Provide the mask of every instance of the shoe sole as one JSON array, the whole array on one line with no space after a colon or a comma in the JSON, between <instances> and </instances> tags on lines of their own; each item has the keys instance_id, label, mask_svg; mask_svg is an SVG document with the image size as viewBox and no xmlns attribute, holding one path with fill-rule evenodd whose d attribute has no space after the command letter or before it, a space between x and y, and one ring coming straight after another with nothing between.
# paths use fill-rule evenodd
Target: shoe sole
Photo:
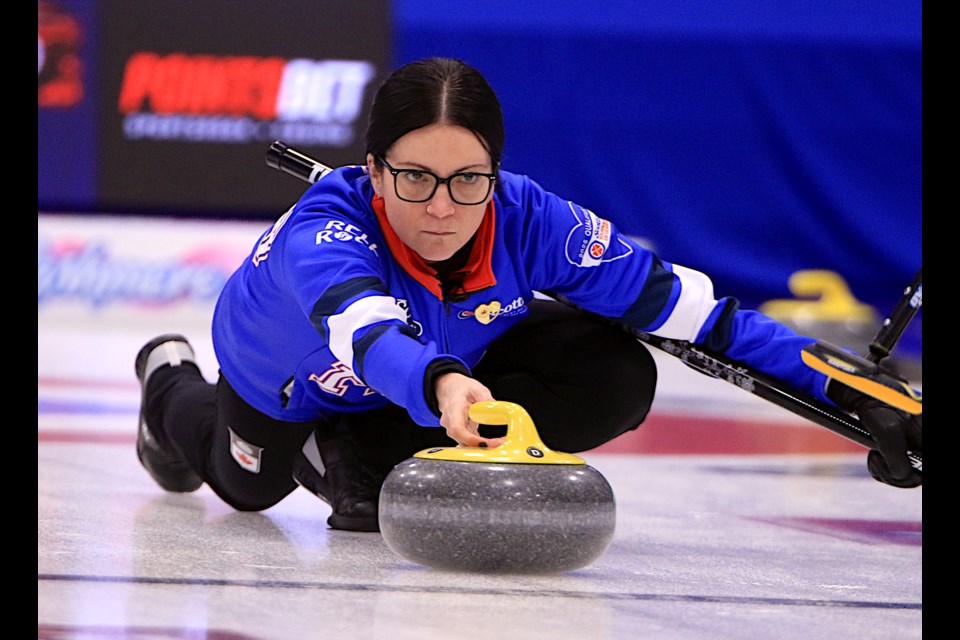
<instances>
[{"instance_id":1,"label":"shoe sole","mask_svg":"<svg viewBox=\"0 0 960 640\"><path fill-rule=\"evenodd\" d=\"M334 513L328 517L327 523L332 529L362 532L379 532L380 530L378 519L349 517Z\"/></svg>"}]
</instances>

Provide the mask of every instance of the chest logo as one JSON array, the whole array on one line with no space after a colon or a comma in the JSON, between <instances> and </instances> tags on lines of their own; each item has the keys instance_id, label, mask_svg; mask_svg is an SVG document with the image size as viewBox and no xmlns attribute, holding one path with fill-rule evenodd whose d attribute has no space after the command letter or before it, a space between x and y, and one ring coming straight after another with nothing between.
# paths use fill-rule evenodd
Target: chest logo
<instances>
[{"instance_id":1,"label":"chest logo","mask_svg":"<svg viewBox=\"0 0 960 640\"><path fill-rule=\"evenodd\" d=\"M473 311L476 318L480 323L485 325L488 324L499 315L501 308L501 303L498 301L494 301L488 304L483 304L479 306Z\"/></svg>"},{"instance_id":2,"label":"chest logo","mask_svg":"<svg viewBox=\"0 0 960 640\"><path fill-rule=\"evenodd\" d=\"M457 314L460 319L465 319L473 317L483 325L487 325L497 318L510 316L523 315L527 314L524 297L519 296L504 307L500 301L496 300L477 306L473 311L465 310L461 311Z\"/></svg>"}]
</instances>

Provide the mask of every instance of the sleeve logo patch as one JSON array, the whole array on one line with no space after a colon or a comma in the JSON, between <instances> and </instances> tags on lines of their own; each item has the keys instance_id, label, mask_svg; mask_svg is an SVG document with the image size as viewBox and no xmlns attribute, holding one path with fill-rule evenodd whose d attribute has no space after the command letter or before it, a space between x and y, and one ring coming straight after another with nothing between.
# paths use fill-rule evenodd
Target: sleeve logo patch
<instances>
[{"instance_id":1,"label":"sleeve logo patch","mask_svg":"<svg viewBox=\"0 0 960 640\"><path fill-rule=\"evenodd\" d=\"M618 238L611 245L612 231L612 226L610 222L597 216L590 210L568 203L575 222L568 235L565 249L566 257L569 263L579 267L591 267L630 255L633 251L632 247Z\"/></svg>"}]
</instances>

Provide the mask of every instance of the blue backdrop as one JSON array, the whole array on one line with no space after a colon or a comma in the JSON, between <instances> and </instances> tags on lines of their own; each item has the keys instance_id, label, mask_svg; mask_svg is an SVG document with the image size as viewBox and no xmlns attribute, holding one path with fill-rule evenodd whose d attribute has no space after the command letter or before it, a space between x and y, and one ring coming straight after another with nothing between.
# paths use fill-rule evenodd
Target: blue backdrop
<instances>
[{"instance_id":1,"label":"blue backdrop","mask_svg":"<svg viewBox=\"0 0 960 640\"><path fill-rule=\"evenodd\" d=\"M793 297L786 285L790 275L800 269L828 269L842 274L856 297L888 313L922 261L922 3L918 0L820 0L757 2L753 0L644 2L625 0L488 0L479 5L448 0L394 0L398 64L431 55L459 56L485 73L502 99L508 132L504 168L529 174L545 186L584 205L630 233L647 239L664 259L705 271L715 280L717 293L737 295L751 308L770 298Z\"/></svg>"}]
</instances>

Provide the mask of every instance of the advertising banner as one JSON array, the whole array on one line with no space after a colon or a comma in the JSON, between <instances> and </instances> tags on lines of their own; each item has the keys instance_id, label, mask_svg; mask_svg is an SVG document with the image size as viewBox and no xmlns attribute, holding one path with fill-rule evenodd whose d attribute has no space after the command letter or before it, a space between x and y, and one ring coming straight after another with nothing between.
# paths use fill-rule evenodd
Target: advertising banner
<instances>
[{"instance_id":1,"label":"advertising banner","mask_svg":"<svg viewBox=\"0 0 960 640\"><path fill-rule=\"evenodd\" d=\"M342 0L203 0L154 0L147 2L104 0L76 4L50 0L40 24L41 56L39 111L73 108L62 116L67 124L80 125L79 140L62 154L43 154L58 131L40 128L41 174L65 173L57 167L66 163L88 182L68 187L77 190L78 209L151 214L275 217L303 192L303 185L266 168L264 158L270 144L277 139L304 149L334 165L363 162L363 138L370 99L392 65L391 17L389 0L350 2ZM39 205L60 203L45 179L40 187ZM43 68L43 40L47 38L47 67L57 62L58 77ZM80 47L94 47L81 55Z\"/></svg>"},{"instance_id":2,"label":"advertising banner","mask_svg":"<svg viewBox=\"0 0 960 640\"><path fill-rule=\"evenodd\" d=\"M192 220L179 218L159 217L40 214L38 218L38 326L96 329L108 333L131 329L150 332L187 331L202 336L208 333L215 302L226 280L248 255L270 223L263 221Z\"/></svg>"}]
</instances>

